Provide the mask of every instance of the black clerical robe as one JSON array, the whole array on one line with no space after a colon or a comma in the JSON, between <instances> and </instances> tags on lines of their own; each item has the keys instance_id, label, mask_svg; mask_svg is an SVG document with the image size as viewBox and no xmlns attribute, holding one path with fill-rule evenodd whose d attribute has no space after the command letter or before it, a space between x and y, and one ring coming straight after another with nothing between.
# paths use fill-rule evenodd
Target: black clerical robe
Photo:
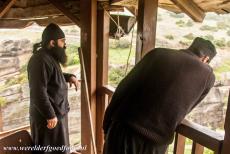
<instances>
[{"instance_id":1,"label":"black clerical robe","mask_svg":"<svg viewBox=\"0 0 230 154\"><path fill-rule=\"evenodd\" d=\"M35 145L37 146L46 147L44 146L58 147L69 146L69 142L68 121L67 113L69 112L69 105L67 97L67 92L68 88L66 83L72 75L63 73L58 62L49 54L44 50L40 49L40 50L33 54L28 64L28 75L30 91L30 116L31 134ZM70 152L67 150L60 149L58 150L40 150L36 152L43 154L45 153L54 154L67 154ZM47 129L47 119L51 119L55 117L59 118L58 119L58 123L54 129Z\"/></svg>"},{"instance_id":2,"label":"black clerical robe","mask_svg":"<svg viewBox=\"0 0 230 154\"><path fill-rule=\"evenodd\" d=\"M138 153L147 154L164 154L165 148L163 147L171 142L175 129L189 112L205 97L214 84L215 78L212 68L208 65L201 62L197 57L187 50L183 52L183 51L174 50L162 48L156 48L148 53L131 71L119 84L105 113L103 127L106 137L104 149L104 154L126 154L130 153L134 154Z\"/></svg>"}]
</instances>

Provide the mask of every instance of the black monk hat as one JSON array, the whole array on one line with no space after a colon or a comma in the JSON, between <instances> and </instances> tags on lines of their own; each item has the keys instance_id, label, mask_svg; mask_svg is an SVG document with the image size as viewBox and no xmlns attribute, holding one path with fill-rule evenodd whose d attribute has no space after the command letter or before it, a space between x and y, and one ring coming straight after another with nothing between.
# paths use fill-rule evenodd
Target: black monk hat
<instances>
[{"instance_id":1,"label":"black monk hat","mask_svg":"<svg viewBox=\"0 0 230 154\"><path fill-rule=\"evenodd\" d=\"M198 37L196 38L195 38L191 45L188 49L198 56L205 56L203 55L209 56L210 60L215 56L217 52L216 53L216 49L214 45L213 45L211 41L203 39L203 38Z\"/></svg>"},{"instance_id":2,"label":"black monk hat","mask_svg":"<svg viewBox=\"0 0 230 154\"><path fill-rule=\"evenodd\" d=\"M65 38L65 34L64 33L58 25L53 23L50 23L44 30L42 34L42 42L46 42L51 40L55 40L63 38Z\"/></svg>"}]
</instances>

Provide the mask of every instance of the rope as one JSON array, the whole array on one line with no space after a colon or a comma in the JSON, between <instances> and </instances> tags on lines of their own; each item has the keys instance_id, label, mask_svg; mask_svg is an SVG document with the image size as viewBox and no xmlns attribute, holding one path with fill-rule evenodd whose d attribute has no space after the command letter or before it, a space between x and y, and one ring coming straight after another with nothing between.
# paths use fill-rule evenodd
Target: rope
<instances>
[{"instance_id":1,"label":"rope","mask_svg":"<svg viewBox=\"0 0 230 154\"><path fill-rule=\"evenodd\" d=\"M106 9L103 10L106 12L106 13L115 24L117 26L117 32L118 32L118 34L115 34L115 39L117 36L120 36L119 38L121 37L121 34L126 34L122 27L120 26L120 24L119 24L119 15L118 15L118 24ZM121 32L123 32L121 33Z\"/></svg>"},{"instance_id":2,"label":"rope","mask_svg":"<svg viewBox=\"0 0 230 154\"><path fill-rule=\"evenodd\" d=\"M126 63L126 67L124 76L128 75L127 74L129 63L130 58L132 50L133 37L134 31L134 26L133 26L131 39L130 46L130 48L128 58Z\"/></svg>"},{"instance_id":3,"label":"rope","mask_svg":"<svg viewBox=\"0 0 230 154\"><path fill-rule=\"evenodd\" d=\"M123 29L120 25L119 14L117 18L118 23L115 21L108 11L104 8L104 9L106 13L115 24L117 27L117 31L115 35L115 39L117 39L118 36L119 46L120 44L120 38L122 34L126 34ZM132 50L133 36L134 32L134 28L133 26L131 40L130 44L130 48L129 53L126 64L126 68L125 71L124 76L126 76L128 70L129 62ZM120 47L119 48L120 50Z\"/></svg>"}]
</instances>

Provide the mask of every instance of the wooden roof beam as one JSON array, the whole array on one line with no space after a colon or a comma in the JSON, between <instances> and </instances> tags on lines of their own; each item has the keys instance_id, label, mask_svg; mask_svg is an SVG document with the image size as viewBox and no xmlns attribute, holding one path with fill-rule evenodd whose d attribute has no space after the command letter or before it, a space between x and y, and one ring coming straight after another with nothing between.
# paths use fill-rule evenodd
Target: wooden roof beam
<instances>
[{"instance_id":1,"label":"wooden roof beam","mask_svg":"<svg viewBox=\"0 0 230 154\"><path fill-rule=\"evenodd\" d=\"M205 16L205 12L192 0L170 0L176 5L184 12L195 21L198 22L202 22Z\"/></svg>"},{"instance_id":2,"label":"wooden roof beam","mask_svg":"<svg viewBox=\"0 0 230 154\"><path fill-rule=\"evenodd\" d=\"M71 12L62 5L60 4L63 3L59 0L47 0L52 4L59 10L74 23L80 27L80 20Z\"/></svg>"},{"instance_id":3,"label":"wooden roof beam","mask_svg":"<svg viewBox=\"0 0 230 154\"><path fill-rule=\"evenodd\" d=\"M16 1L17 0L7 0L0 9L0 18L2 18L9 10L14 4Z\"/></svg>"}]
</instances>

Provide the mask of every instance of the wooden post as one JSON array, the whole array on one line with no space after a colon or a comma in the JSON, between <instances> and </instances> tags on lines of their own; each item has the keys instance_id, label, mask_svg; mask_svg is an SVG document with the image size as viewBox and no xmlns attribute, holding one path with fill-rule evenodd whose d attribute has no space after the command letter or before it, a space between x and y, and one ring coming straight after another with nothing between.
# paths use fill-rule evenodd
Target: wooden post
<instances>
[{"instance_id":1,"label":"wooden post","mask_svg":"<svg viewBox=\"0 0 230 154\"><path fill-rule=\"evenodd\" d=\"M138 12L137 23L138 21L137 30L137 34L136 53L136 63L148 52L152 49L155 48L156 27L157 19L158 1L159 0L139 0L138 7Z\"/></svg>"},{"instance_id":2,"label":"wooden post","mask_svg":"<svg viewBox=\"0 0 230 154\"><path fill-rule=\"evenodd\" d=\"M108 15L105 11L105 10L99 8L97 16L97 65L97 105L96 110L97 108L96 117L97 115L96 121L97 119L96 128L96 143L98 151L97 150L98 154L102 154L104 139L102 127L102 123L103 121L105 108L106 100L105 94L102 94L100 91L101 88L108 83L108 61L109 41L109 25L110 19Z\"/></svg>"},{"instance_id":3,"label":"wooden post","mask_svg":"<svg viewBox=\"0 0 230 154\"><path fill-rule=\"evenodd\" d=\"M81 41L81 46L85 63L87 80L89 92L89 96L91 108L94 130L96 130L96 76L96 44L97 16L97 1L95 0L80 0L80 13ZM85 94L81 92L81 142L82 146L87 146L87 149L81 153L85 154L92 154L93 152L90 134L89 122L87 119L87 110L86 105ZM83 88L82 86L82 92L83 90L84 86Z\"/></svg>"},{"instance_id":4,"label":"wooden post","mask_svg":"<svg viewBox=\"0 0 230 154\"><path fill-rule=\"evenodd\" d=\"M185 147L185 143L186 139L185 137L177 133L176 134L175 138L174 149L173 154L184 154Z\"/></svg>"},{"instance_id":5,"label":"wooden post","mask_svg":"<svg viewBox=\"0 0 230 154\"><path fill-rule=\"evenodd\" d=\"M230 93L229 91L228 103L226 115L225 121L225 125L224 127L225 131L225 135L223 144L221 152L221 154L229 154L230 148Z\"/></svg>"},{"instance_id":6,"label":"wooden post","mask_svg":"<svg viewBox=\"0 0 230 154\"><path fill-rule=\"evenodd\" d=\"M192 154L203 154L204 150L204 147L201 145L193 141L192 150Z\"/></svg>"},{"instance_id":7,"label":"wooden post","mask_svg":"<svg viewBox=\"0 0 230 154\"><path fill-rule=\"evenodd\" d=\"M3 124L2 111L2 107L0 103L0 132L4 131L3 130Z\"/></svg>"}]
</instances>

